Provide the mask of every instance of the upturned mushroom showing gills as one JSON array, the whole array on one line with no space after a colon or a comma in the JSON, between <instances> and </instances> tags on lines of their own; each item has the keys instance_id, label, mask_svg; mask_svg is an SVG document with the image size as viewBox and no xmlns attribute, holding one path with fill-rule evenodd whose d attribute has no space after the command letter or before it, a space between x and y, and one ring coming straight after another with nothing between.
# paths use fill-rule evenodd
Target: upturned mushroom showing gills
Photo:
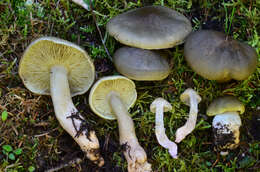
<instances>
[{"instance_id":1,"label":"upturned mushroom showing gills","mask_svg":"<svg viewBox=\"0 0 260 172\"><path fill-rule=\"evenodd\" d=\"M119 131L119 135L120 143L124 148L124 155L128 163L128 172L146 172L151 171L151 165L147 162L147 158L146 154L144 150L140 145L136 136L135 131L133 120L128 112L128 108L129 108L136 102L137 95L134 82L127 78L122 76L109 76L101 79L95 83L90 92L89 98L89 102L90 106L94 113L103 118L112 120L113 119L117 119Z\"/></svg>"},{"instance_id":2,"label":"upturned mushroom showing gills","mask_svg":"<svg viewBox=\"0 0 260 172\"><path fill-rule=\"evenodd\" d=\"M189 134L195 129L197 119L198 109L198 105L201 100L201 98L198 94L197 92L190 88L188 88L182 93L180 97L181 101L185 103L186 105L190 106L189 116L185 124L181 127L177 129L176 133L176 137L175 142L179 143L180 142Z\"/></svg>"},{"instance_id":3,"label":"upturned mushroom showing gills","mask_svg":"<svg viewBox=\"0 0 260 172\"><path fill-rule=\"evenodd\" d=\"M242 123L239 114L243 114L245 110L245 108L243 104L233 96L223 96L225 97L220 97L214 100L209 106L207 110L207 115L210 116L215 116L212 124L214 136L214 142L216 150L219 151L221 155L227 155L229 149L234 149L238 147L240 139L239 140L240 133L239 129Z\"/></svg>"},{"instance_id":4,"label":"upturned mushroom showing gills","mask_svg":"<svg viewBox=\"0 0 260 172\"><path fill-rule=\"evenodd\" d=\"M190 21L183 15L169 8L161 6L148 6L140 8L131 10L114 17L107 23L106 28L109 34L117 40L123 44L128 45L134 47L145 49L164 49L173 47L176 45L183 43L186 36L190 33L192 29Z\"/></svg>"},{"instance_id":5,"label":"upturned mushroom showing gills","mask_svg":"<svg viewBox=\"0 0 260 172\"><path fill-rule=\"evenodd\" d=\"M171 104L169 102L162 98L156 98L152 103L150 106L150 111L154 113L156 113L155 124L156 122L155 128L156 138L160 145L169 150L170 155L174 158L177 158L177 145L173 142L169 140L165 133L164 123L163 118L163 112L166 112L171 110L172 108Z\"/></svg>"},{"instance_id":6,"label":"upturned mushroom showing gills","mask_svg":"<svg viewBox=\"0 0 260 172\"><path fill-rule=\"evenodd\" d=\"M54 107L56 117L61 125L74 139L89 159L100 166L104 165L104 161L99 152L99 142L94 131L88 131L87 128L86 121L73 104L71 97L85 93L90 87L94 81L95 71L93 63L87 53L80 47L74 44L64 40L52 37L42 37L31 43L24 53L19 65L19 74L25 86L34 93L44 95L51 95Z\"/></svg>"},{"instance_id":7,"label":"upturned mushroom showing gills","mask_svg":"<svg viewBox=\"0 0 260 172\"><path fill-rule=\"evenodd\" d=\"M129 78L134 80L147 81L162 80L166 78L169 74L170 72L170 68L168 63L165 57L162 57L158 52L136 48L130 47L122 47L116 51L113 57L114 63L116 68L118 72Z\"/></svg>"},{"instance_id":8,"label":"upturned mushroom showing gills","mask_svg":"<svg viewBox=\"0 0 260 172\"><path fill-rule=\"evenodd\" d=\"M228 81L232 79L239 80L244 80L248 78L255 70L257 66L257 54L255 49L244 43L234 40L223 33L217 31L207 30L201 30L190 34L185 43L184 48L184 55L187 62L190 67L197 73L203 77L210 80L215 80L219 82L224 82Z\"/></svg>"}]
</instances>

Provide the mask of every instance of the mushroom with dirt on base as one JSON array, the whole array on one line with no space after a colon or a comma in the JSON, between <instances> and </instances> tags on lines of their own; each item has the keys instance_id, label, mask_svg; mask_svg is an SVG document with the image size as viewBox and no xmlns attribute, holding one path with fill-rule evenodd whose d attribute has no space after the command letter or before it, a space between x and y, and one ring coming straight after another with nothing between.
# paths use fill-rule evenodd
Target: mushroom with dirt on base
<instances>
[{"instance_id":1,"label":"mushroom with dirt on base","mask_svg":"<svg viewBox=\"0 0 260 172\"><path fill-rule=\"evenodd\" d=\"M220 97L214 100L209 106L207 110L207 115L210 116L215 116L212 123L214 138L215 149L220 152L220 154L224 156L228 154L228 150L230 149L234 149L238 147L240 139L239 140L240 133L239 129L242 124L239 114L243 114L245 110L245 106L236 98L233 96L223 96L225 97Z\"/></svg>"},{"instance_id":2,"label":"mushroom with dirt on base","mask_svg":"<svg viewBox=\"0 0 260 172\"><path fill-rule=\"evenodd\" d=\"M181 101L185 103L186 105L190 106L189 116L185 124L181 127L177 129L176 133L176 137L175 142L179 143L189 134L195 129L197 117L198 111L198 105L201 100L201 98L198 94L197 92L190 88L188 88L182 93L180 97Z\"/></svg>"},{"instance_id":3,"label":"mushroom with dirt on base","mask_svg":"<svg viewBox=\"0 0 260 172\"><path fill-rule=\"evenodd\" d=\"M155 122L156 123L155 130L157 141L158 141L160 145L169 150L170 155L174 158L176 159L177 157L177 145L173 142L169 140L165 133L164 123L163 118L163 112L166 112L171 110L172 108L171 104L169 102L162 98L156 98L152 103L150 106L150 111L154 113L156 113Z\"/></svg>"},{"instance_id":4,"label":"mushroom with dirt on base","mask_svg":"<svg viewBox=\"0 0 260 172\"><path fill-rule=\"evenodd\" d=\"M117 119L119 131L119 136L120 144L124 146L125 149L124 152L125 157L128 163L128 172L147 172L151 171L151 165L147 162L147 158L146 154L144 150L140 145L136 136L135 131L133 120L127 110L136 102L137 95L134 82L127 78L122 76L108 76L102 78L94 84L94 85L91 89L89 97L89 103L92 110L99 116L103 118L112 120Z\"/></svg>"},{"instance_id":5,"label":"mushroom with dirt on base","mask_svg":"<svg viewBox=\"0 0 260 172\"><path fill-rule=\"evenodd\" d=\"M99 142L95 134L95 131L88 131L88 127L86 121L73 104L71 97L85 93L90 87L94 81L95 71L93 63L87 53L80 47L70 42L54 37L42 37L32 42L25 51L20 61L19 68L19 74L25 86L34 93L42 95L51 95L54 107L56 117L61 125L73 138L77 142L81 149L86 154L89 159L99 166L103 166L104 161L99 152Z\"/></svg>"}]
</instances>

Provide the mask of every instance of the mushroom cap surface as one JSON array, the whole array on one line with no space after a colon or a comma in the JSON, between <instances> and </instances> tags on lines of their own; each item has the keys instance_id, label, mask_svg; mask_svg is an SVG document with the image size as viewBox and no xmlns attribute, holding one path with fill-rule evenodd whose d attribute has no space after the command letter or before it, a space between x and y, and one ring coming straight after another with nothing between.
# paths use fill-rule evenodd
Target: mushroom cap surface
<instances>
[{"instance_id":1,"label":"mushroom cap surface","mask_svg":"<svg viewBox=\"0 0 260 172\"><path fill-rule=\"evenodd\" d=\"M183 43L186 36L190 33L192 29L190 21L183 15L169 8L161 6L147 6L140 8L131 10L114 17L107 23L106 28L110 35L123 44L144 49L164 49L172 47L179 44Z\"/></svg>"},{"instance_id":2,"label":"mushroom cap surface","mask_svg":"<svg viewBox=\"0 0 260 172\"><path fill-rule=\"evenodd\" d=\"M196 97L198 104L201 100L201 97L200 96L197 92L190 88L189 88L185 90L180 96L181 101L185 103L186 105L190 106L190 96L193 95Z\"/></svg>"},{"instance_id":3,"label":"mushroom cap surface","mask_svg":"<svg viewBox=\"0 0 260 172\"><path fill-rule=\"evenodd\" d=\"M227 112L238 112L239 114L243 114L245 110L245 107L236 97L232 96L224 96L216 99L210 104L207 110L207 115L209 116L213 116Z\"/></svg>"},{"instance_id":4,"label":"mushroom cap surface","mask_svg":"<svg viewBox=\"0 0 260 172\"><path fill-rule=\"evenodd\" d=\"M161 106L163 107L163 111L166 112L170 111L172 109L172 105L166 100L160 97L158 98L156 98L152 103L150 106L150 111L154 113L156 113L156 108L160 108L157 106Z\"/></svg>"},{"instance_id":5,"label":"mushroom cap surface","mask_svg":"<svg viewBox=\"0 0 260 172\"><path fill-rule=\"evenodd\" d=\"M93 64L90 58L86 52L81 48L75 44L58 38L52 37L43 37L34 41L28 46L23 55L20 61L19 68L19 74L25 86L31 91L37 94L50 95L50 74L52 66L63 66L67 70L68 80L70 88L71 96L79 95L85 93L89 89L93 82L95 77L95 69Z\"/></svg>"},{"instance_id":6,"label":"mushroom cap surface","mask_svg":"<svg viewBox=\"0 0 260 172\"><path fill-rule=\"evenodd\" d=\"M137 97L137 93L135 87L135 85L133 81L125 77L121 76L108 76L102 78L95 83L91 89L89 97L89 103L92 110L99 116L103 118L112 120L116 118L110 106L109 101L109 95L111 92L115 92L119 95L121 100L124 104L127 109L134 105L135 102Z\"/></svg>"},{"instance_id":7,"label":"mushroom cap surface","mask_svg":"<svg viewBox=\"0 0 260 172\"><path fill-rule=\"evenodd\" d=\"M201 30L190 34L185 43L184 48L184 55L187 62L190 67L197 73L203 77L210 80L216 80L220 82L224 82L228 81L232 79L239 80L244 80L248 78L255 70L257 66L257 54L255 49L244 43L234 40L223 33L217 31L207 30Z\"/></svg>"},{"instance_id":8,"label":"mushroom cap surface","mask_svg":"<svg viewBox=\"0 0 260 172\"><path fill-rule=\"evenodd\" d=\"M162 80L166 78L169 74L170 72L170 68L166 58L163 57L158 53L154 51L146 50L137 48L129 47L122 47L116 51L113 57L115 66L118 72L129 78L134 80L147 81Z\"/></svg>"}]
</instances>

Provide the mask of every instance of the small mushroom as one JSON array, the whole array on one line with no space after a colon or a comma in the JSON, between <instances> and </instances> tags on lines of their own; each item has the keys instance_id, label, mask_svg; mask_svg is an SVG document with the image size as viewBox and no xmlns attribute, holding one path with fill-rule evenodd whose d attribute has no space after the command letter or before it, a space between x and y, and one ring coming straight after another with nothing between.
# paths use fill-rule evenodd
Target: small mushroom
<instances>
[{"instance_id":1,"label":"small mushroom","mask_svg":"<svg viewBox=\"0 0 260 172\"><path fill-rule=\"evenodd\" d=\"M147 81L162 80L166 78L169 74L170 72L170 68L166 58L162 57L159 53L155 51L145 50L137 48L127 47L122 47L116 51L113 58L114 58L114 63L117 70L119 72L125 76L131 79L136 80Z\"/></svg>"},{"instance_id":2,"label":"small mushroom","mask_svg":"<svg viewBox=\"0 0 260 172\"><path fill-rule=\"evenodd\" d=\"M192 29L190 21L183 15L169 8L161 6L148 6L140 8L131 10L125 13L119 15L113 18L107 23L106 28L109 34L117 40L123 44L128 45L134 47L145 49L163 49L170 48L176 45L183 43L186 36L190 33Z\"/></svg>"},{"instance_id":3,"label":"small mushroom","mask_svg":"<svg viewBox=\"0 0 260 172\"><path fill-rule=\"evenodd\" d=\"M215 116L212 124L214 136L214 143L216 147L215 148L219 151L220 151L221 155L227 155L229 149L234 149L238 147L240 139L239 138L240 133L239 129L242 123L239 114L243 114L245 110L245 108L243 104L233 96L223 96L225 97L220 97L214 100L209 106L207 110L207 115L210 116Z\"/></svg>"},{"instance_id":4,"label":"small mushroom","mask_svg":"<svg viewBox=\"0 0 260 172\"><path fill-rule=\"evenodd\" d=\"M34 93L44 95L51 95L54 107L56 117L61 125L73 138L81 148L83 152L85 152L88 158L100 166L104 165L104 161L99 152L99 143L94 131L88 131L86 121L73 104L71 97L85 93L90 87L94 81L95 71L94 66L86 52L78 46L74 44L64 40L52 37L42 37L31 43L24 53L19 65L19 74L25 86Z\"/></svg>"},{"instance_id":5,"label":"small mushroom","mask_svg":"<svg viewBox=\"0 0 260 172\"><path fill-rule=\"evenodd\" d=\"M188 88L182 93L180 97L181 101L185 103L186 105L190 106L189 116L185 124L181 127L177 129L176 133L176 137L175 142L179 143L189 134L195 129L197 117L198 109L198 105L201 100L201 98L198 94L197 92L190 88Z\"/></svg>"},{"instance_id":6,"label":"small mushroom","mask_svg":"<svg viewBox=\"0 0 260 172\"><path fill-rule=\"evenodd\" d=\"M134 82L127 78L122 76L108 76L101 79L94 84L90 92L89 98L89 102L90 106L94 113L103 118L112 120L113 119L117 119L119 130L119 135L120 143L124 148L124 154L126 159L128 163L128 172L147 172L151 171L151 165L147 162L147 158L146 154L144 150L140 145L136 136L135 131L133 120L127 110L136 102L137 95Z\"/></svg>"},{"instance_id":7,"label":"small mushroom","mask_svg":"<svg viewBox=\"0 0 260 172\"><path fill-rule=\"evenodd\" d=\"M223 33L217 31L207 30L201 30L190 34L185 43L184 50L184 55L187 62L190 67L197 73L203 77L210 80L215 80L219 82L224 82L228 81L232 79L239 80L244 80L248 78L255 70L257 66L257 54L255 49L244 43L234 40L228 36Z\"/></svg>"},{"instance_id":8,"label":"small mushroom","mask_svg":"<svg viewBox=\"0 0 260 172\"><path fill-rule=\"evenodd\" d=\"M162 98L156 98L152 103L150 106L150 111L154 113L156 113L156 117L155 122L156 123L155 130L157 141L158 141L160 145L169 150L170 155L174 158L177 158L177 145L173 142L169 140L165 133L164 123L163 118L163 112L166 112L171 110L172 108L171 104L169 102Z\"/></svg>"}]
</instances>

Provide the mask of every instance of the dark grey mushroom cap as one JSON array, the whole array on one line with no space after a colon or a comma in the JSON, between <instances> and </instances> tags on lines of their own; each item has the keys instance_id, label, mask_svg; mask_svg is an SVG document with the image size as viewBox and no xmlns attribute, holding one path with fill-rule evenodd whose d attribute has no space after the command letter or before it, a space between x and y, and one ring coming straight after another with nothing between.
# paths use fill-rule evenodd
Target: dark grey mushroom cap
<instances>
[{"instance_id":1,"label":"dark grey mushroom cap","mask_svg":"<svg viewBox=\"0 0 260 172\"><path fill-rule=\"evenodd\" d=\"M110 35L123 44L144 49L163 49L172 47L179 44L183 43L186 36L190 33L192 29L190 21L183 15L169 8L161 6L148 6L142 8L134 9L127 12L119 15L113 18L107 23L106 28Z\"/></svg>"},{"instance_id":2,"label":"dark grey mushroom cap","mask_svg":"<svg viewBox=\"0 0 260 172\"><path fill-rule=\"evenodd\" d=\"M234 40L223 33L215 31L209 30L203 30L192 33L188 38L185 43L184 50L184 55L187 62L190 67L197 73L203 77L210 80L216 80L220 82L228 81L232 79L239 80L244 80L248 78L255 70L257 65L257 54L255 49L244 43Z\"/></svg>"},{"instance_id":3,"label":"dark grey mushroom cap","mask_svg":"<svg viewBox=\"0 0 260 172\"><path fill-rule=\"evenodd\" d=\"M165 78L169 75L170 71L170 68L168 63L165 57L161 56L161 54L155 51L146 50L137 48L129 47L122 47L116 51L113 58L114 58L114 63L117 70L120 73L131 79L136 80L146 81L161 80Z\"/></svg>"}]
</instances>

